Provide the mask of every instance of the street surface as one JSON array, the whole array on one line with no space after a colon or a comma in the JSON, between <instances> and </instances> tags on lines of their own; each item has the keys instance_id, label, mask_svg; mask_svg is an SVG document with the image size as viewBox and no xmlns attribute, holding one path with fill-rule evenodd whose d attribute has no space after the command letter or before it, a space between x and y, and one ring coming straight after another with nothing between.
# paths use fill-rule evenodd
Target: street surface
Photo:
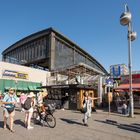
<instances>
[{"instance_id":1,"label":"street surface","mask_svg":"<svg viewBox=\"0 0 140 140\"><path fill-rule=\"evenodd\" d=\"M93 113L91 119L90 117L88 124L90 125L87 127L82 125L82 120L83 114L77 111L61 110L57 110L54 114L56 118L57 122L57 124L55 128L42 127L42 126L33 124L34 128L33 130L27 130L24 126L23 122L24 118L24 113L19 111L16 111L16 113L14 125L15 133L12 133L8 130L3 130L3 127L2 108L0 108L0 140L140 140L140 133L128 130L121 129L114 125L103 123L106 119L110 119L122 124L136 124L139 128L140 126L140 113L139 115L135 115L135 118L131 118L125 117L120 114L111 114L109 117L107 112L105 112L98 110L98 112L97 113Z\"/></svg>"}]
</instances>

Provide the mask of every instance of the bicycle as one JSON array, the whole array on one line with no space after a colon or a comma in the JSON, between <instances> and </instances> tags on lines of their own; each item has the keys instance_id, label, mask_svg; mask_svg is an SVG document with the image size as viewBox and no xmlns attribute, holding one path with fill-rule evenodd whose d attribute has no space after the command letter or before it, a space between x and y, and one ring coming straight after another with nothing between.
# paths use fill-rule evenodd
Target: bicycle
<instances>
[{"instance_id":1,"label":"bicycle","mask_svg":"<svg viewBox=\"0 0 140 140\"><path fill-rule=\"evenodd\" d=\"M47 104L46 111L44 113L46 114L42 114L40 110L40 107L37 105L36 105L33 113L33 117L32 117L35 124L41 124L42 126L46 126L46 125L50 127L50 128L54 128L56 125L56 120L54 116L53 115L53 111L54 113L55 109L53 105L49 104L48 106Z\"/></svg>"}]
</instances>

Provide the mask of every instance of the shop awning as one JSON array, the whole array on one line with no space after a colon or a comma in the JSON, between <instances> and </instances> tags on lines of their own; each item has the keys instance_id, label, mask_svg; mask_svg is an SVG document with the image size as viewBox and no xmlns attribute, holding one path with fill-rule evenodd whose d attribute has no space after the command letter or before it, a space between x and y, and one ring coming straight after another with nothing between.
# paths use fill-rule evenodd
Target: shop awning
<instances>
[{"instance_id":1,"label":"shop awning","mask_svg":"<svg viewBox=\"0 0 140 140\"><path fill-rule=\"evenodd\" d=\"M5 87L5 90L9 90L10 87Z\"/></svg>"},{"instance_id":2,"label":"shop awning","mask_svg":"<svg viewBox=\"0 0 140 140\"><path fill-rule=\"evenodd\" d=\"M29 90L34 91L34 87L32 86L28 86Z\"/></svg>"},{"instance_id":3,"label":"shop awning","mask_svg":"<svg viewBox=\"0 0 140 140\"><path fill-rule=\"evenodd\" d=\"M119 91L126 91L127 90L128 92L130 85L128 84L123 84L119 85L116 89L115 87L114 90ZM132 84L132 90L135 91L140 91L140 83L136 84Z\"/></svg>"},{"instance_id":4,"label":"shop awning","mask_svg":"<svg viewBox=\"0 0 140 140\"><path fill-rule=\"evenodd\" d=\"M27 87L23 87L23 90L28 90L28 88Z\"/></svg>"},{"instance_id":5,"label":"shop awning","mask_svg":"<svg viewBox=\"0 0 140 140\"><path fill-rule=\"evenodd\" d=\"M40 89L38 89L35 85L34 88L35 91L40 91Z\"/></svg>"},{"instance_id":6,"label":"shop awning","mask_svg":"<svg viewBox=\"0 0 140 140\"><path fill-rule=\"evenodd\" d=\"M21 87L17 87L17 90L25 90Z\"/></svg>"}]
</instances>

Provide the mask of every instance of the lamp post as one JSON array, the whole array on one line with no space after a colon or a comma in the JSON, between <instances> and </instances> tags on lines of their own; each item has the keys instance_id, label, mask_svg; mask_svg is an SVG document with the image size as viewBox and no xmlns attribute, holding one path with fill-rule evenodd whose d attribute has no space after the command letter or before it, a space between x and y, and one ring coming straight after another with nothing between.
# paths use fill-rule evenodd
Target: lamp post
<instances>
[{"instance_id":1,"label":"lamp post","mask_svg":"<svg viewBox=\"0 0 140 140\"><path fill-rule=\"evenodd\" d=\"M130 117L134 117L134 105L133 100L132 85L132 62L131 47L131 42L136 39L137 34L135 33L137 32L133 32L132 29L132 17L128 7L126 3L125 6L125 12L121 14L123 15L120 16L120 24L124 26L128 25L128 58L129 74L129 85L130 101L130 111L129 115Z\"/></svg>"}]
</instances>

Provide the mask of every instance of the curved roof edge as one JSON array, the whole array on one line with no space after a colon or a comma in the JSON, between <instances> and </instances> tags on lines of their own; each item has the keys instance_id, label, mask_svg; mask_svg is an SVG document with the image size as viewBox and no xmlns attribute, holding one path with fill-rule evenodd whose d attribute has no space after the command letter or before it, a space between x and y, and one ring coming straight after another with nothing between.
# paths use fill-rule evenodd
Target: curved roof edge
<instances>
[{"instance_id":1,"label":"curved roof edge","mask_svg":"<svg viewBox=\"0 0 140 140\"><path fill-rule=\"evenodd\" d=\"M39 37L44 36L52 32L53 32L57 35L68 41L73 46L77 47L81 52L87 55L90 59L94 60L99 67L104 71L104 73L108 75L108 73L104 67L92 56L80 47L80 46L73 42L64 35L63 34L59 32L55 29L51 27L46 29L45 29L37 32L25 37L22 39L16 42L7 48L2 52L2 56L3 55L9 51L10 51L21 45L22 45Z\"/></svg>"}]
</instances>

